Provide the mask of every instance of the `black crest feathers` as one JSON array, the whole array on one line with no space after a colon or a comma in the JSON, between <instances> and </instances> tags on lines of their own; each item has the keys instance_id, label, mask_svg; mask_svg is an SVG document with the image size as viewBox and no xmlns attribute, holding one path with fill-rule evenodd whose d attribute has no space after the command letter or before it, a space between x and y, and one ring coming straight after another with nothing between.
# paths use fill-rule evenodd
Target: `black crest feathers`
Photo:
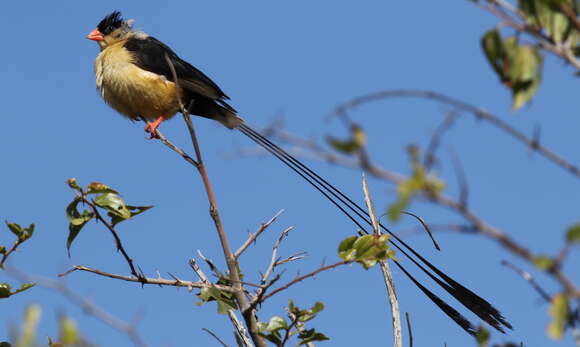
<instances>
[{"instance_id":1,"label":"black crest feathers","mask_svg":"<svg viewBox=\"0 0 580 347\"><path fill-rule=\"evenodd\" d=\"M108 35L115 30L125 25L125 23L120 12L119 11L115 11L108 15L99 23L97 27L100 32L104 35Z\"/></svg>"}]
</instances>

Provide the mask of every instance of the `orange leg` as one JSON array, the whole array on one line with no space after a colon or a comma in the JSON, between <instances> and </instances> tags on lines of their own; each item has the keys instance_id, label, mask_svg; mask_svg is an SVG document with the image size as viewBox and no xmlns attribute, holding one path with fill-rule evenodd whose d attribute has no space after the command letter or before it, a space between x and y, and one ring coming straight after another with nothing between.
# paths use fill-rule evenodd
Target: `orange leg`
<instances>
[{"instance_id":1,"label":"orange leg","mask_svg":"<svg viewBox=\"0 0 580 347\"><path fill-rule=\"evenodd\" d=\"M160 125L165 120L164 116L159 116L155 121L151 122L147 122L147 124L144 129L146 132L150 133L150 139L159 138L159 136L157 132L157 129Z\"/></svg>"}]
</instances>

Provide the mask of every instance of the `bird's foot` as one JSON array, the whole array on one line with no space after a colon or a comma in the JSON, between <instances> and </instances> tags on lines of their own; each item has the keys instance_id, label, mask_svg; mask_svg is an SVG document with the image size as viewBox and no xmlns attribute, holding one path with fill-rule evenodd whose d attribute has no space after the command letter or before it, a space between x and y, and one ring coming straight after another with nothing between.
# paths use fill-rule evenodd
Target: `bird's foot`
<instances>
[{"instance_id":1,"label":"bird's foot","mask_svg":"<svg viewBox=\"0 0 580 347\"><path fill-rule=\"evenodd\" d=\"M160 139L159 133L158 133L157 129L162 122L164 121L164 117L160 117L155 120L156 121L151 122L147 122L147 123L144 129L145 131L146 132L150 134L150 138L148 139Z\"/></svg>"}]
</instances>

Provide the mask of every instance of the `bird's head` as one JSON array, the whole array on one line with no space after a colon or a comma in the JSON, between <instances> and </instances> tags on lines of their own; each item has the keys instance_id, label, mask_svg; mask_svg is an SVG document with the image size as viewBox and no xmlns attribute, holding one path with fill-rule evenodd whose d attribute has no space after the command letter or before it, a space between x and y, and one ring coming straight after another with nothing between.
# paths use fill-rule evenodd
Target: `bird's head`
<instances>
[{"instance_id":1,"label":"bird's head","mask_svg":"<svg viewBox=\"0 0 580 347\"><path fill-rule=\"evenodd\" d=\"M97 42L101 48L101 50L114 43L127 38L131 33L132 20L125 21L119 11L114 11L101 20L97 27L87 35L87 38Z\"/></svg>"}]
</instances>

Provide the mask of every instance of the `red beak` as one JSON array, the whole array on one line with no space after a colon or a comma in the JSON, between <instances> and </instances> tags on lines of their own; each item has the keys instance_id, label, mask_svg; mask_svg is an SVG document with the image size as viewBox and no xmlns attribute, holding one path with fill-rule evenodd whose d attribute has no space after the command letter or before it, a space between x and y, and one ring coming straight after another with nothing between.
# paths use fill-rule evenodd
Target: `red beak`
<instances>
[{"instance_id":1,"label":"red beak","mask_svg":"<svg viewBox=\"0 0 580 347\"><path fill-rule=\"evenodd\" d=\"M87 37L90 40L96 41L100 41L104 40L104 37L102 33L96 28L88 34Z\"/></svg>"}]
</instances>

